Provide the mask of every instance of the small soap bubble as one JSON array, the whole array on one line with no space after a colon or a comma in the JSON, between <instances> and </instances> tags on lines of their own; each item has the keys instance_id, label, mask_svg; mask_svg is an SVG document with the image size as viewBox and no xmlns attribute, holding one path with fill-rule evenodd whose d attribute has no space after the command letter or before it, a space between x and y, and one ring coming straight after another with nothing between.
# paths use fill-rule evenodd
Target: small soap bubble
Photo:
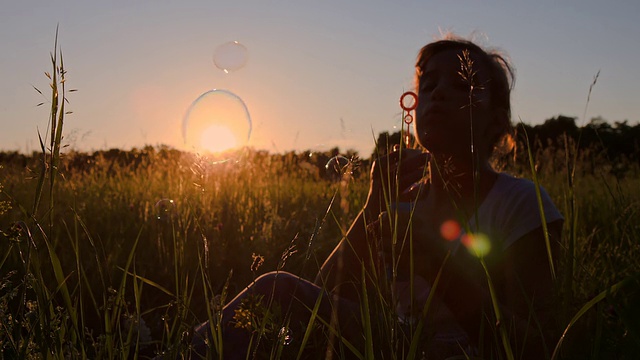
<instances>
[{"instance_id":1,"label":"small soap bubble","mask_svg":"<svg viewBox=\"0 0 640 360\"><path fill-rule=\"evenodd\" d=\"M237 41L230 41L216 47L213 54L213 61L215 66L226 73L240 69L246 65L248 58L248 51L246 47Z\"/></svg>"},{"instance_id":2,"label":"small soap bubble","mask_svg":"<svg viewBox=\"0 0 640 360\"><path fill-rule=\"evenodd\" d=\"M286 346L291 344L293 340L293 332L287 327L282 327L279 332L278 336L282 344Z\"/></svg>"},{"instance_id":3,"label":"small soap bubble","mask_svg":"<svg viewBox=\"0 0 640 360\"><path fill-rule=\"evenodd\" d=\"M227 90L219 89L213 89L202 94L190 105L183 120L182 127L182 134L184 143L188 151L199 153L208 153L220 155L225 152L245 146L251 137L252 127L252 121L247 106L239 96Z\"/></svg>"},{"instance_id":4,"label":"small soap bubble","mask_svg":"<svg viewBox=\"0 0 640 360\"><path fill-rule=\"evenodd\" d=\"M175 202L171 199L160 199L155 205L156 216L159 221L167 222L171 220L175 214L175 207L176 209Z\"/></svg>"},{"instance_id":5,"label":"small soap bubble","mask_svg":"<svg viewBox=\"0 0 640 360\"><path fill-rule=\"evenodd\" d=\"M346 175L351 175L352 171L352 165L351 161L347 158L343 156L338 155L333 157L326 163L325 167L327 176L331 179L339 180Z\"/></svg>"}]
</instances>

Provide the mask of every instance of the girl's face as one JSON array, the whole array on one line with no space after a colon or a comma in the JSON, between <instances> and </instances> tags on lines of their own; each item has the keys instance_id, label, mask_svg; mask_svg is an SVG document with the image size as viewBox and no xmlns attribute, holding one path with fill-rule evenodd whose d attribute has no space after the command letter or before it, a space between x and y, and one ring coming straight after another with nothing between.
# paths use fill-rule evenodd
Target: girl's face
<instances>
[{"instance_id":1,"label":"girl's face","mask_svg":"<svg viewBox=\"0 0 640 360\"><path fill-rule=\"evenodd\" d=\"M492 131L496 129L491 103L489 84L490 79L487 67L473 52L469 53L471 64L465 61L462 49L453 49L440 52L432 56L428 61L419 78L418 89L418 104L416 111L415 132L420 144L432 153L463 156L469 154L472 145L471 134L471 121L473 121L473 141L474 149L485 151Z\"/></svg>"}]
</instances>

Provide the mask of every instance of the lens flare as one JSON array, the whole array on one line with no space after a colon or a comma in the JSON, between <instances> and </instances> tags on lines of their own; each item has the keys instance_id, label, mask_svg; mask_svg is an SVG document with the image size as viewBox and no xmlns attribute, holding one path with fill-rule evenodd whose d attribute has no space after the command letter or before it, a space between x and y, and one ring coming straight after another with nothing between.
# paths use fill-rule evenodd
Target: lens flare
<instances>
[{"instance_id":1,"label":"lens flare","mask_svg":"<svg viewBox=\"0 0 640 360\"><path fill-rule=\"evenodd\" d=\"M491 248L491 243L489 237L483 234L479 233L473 234L466 234L461 238L462 243L472 255L480 258L486 256L490 252Z\"/></svg>"},{"instance_id":2,"label":"lens flare","mask_svg":"<svg viewBox=\"0 0 640 360\"><path fill-rule=\"evenodd\" d=\"M449 241L453 241L459 238L461 232L461 228L458 222L454 220L447 220L440 226L440 230L441 236L445 239Z\"/></svg>"}]
</instances>

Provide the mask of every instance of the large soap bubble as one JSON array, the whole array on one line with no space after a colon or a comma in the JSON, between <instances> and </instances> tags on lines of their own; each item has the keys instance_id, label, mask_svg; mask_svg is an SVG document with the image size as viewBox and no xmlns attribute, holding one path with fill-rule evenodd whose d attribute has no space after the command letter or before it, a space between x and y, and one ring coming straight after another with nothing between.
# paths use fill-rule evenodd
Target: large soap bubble
<instances>
[{"instance_id":1,"label":"large soap bubble","mask_svg":"<svg viewBox=\"0 0 640 360\"><path fill-rule=\"evenodd\" d=\"M247 106L239 96L227 90L219 89L213 89L202 94L190 105L183 120L182 129L182 135L187 150L202 153L218 153L245 146L250 138L252 130L252 122Z\"/></svg>"},{"instance_id":2,"label":"large soap bubble","mask_svg":"<svg viewBox=\"0 0 640 360\"><path fill-rule=\"evenodd\" d=\"M226 73L240 69L246 65L248 57L248 51L246 47L237 41L230 41L215 48L213 55L213 61L215 66Z\"/></svg>"}]
</instances>

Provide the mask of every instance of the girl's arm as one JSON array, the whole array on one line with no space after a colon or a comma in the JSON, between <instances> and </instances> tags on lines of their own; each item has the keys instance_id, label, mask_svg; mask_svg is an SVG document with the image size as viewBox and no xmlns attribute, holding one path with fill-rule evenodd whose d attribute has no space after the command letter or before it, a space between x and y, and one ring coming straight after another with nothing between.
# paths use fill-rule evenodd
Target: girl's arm
<instances>
[{"instance_id":1,"label":"girl's arm","mask_svg":"<svg viewBox=\"0 0 640 360\"><path fill-rule=\"evenodd\" d=\"M375 221L371 221L366 213L366 210L362 210L352 224L346 235L339 243L321 267L319 272L315 280L315 284L338 296L354 301L359 301L359 294L361 291L362 270L368 271L372 270L372 260L377 253L375 237L374 233L375 229Z\"/></svg>"}]
</instances>

